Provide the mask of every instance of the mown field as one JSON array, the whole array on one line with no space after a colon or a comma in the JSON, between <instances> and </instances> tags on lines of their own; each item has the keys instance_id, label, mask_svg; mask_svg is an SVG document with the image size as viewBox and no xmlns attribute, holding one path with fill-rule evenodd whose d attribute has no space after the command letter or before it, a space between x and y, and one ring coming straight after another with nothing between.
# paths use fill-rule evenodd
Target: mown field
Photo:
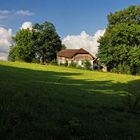
<instances>
[{"instance_id":1,"label":"mown field","mask_svg":"<svg viewBox=\"0 0 140 140\"><path fill-rule=\"evenodd\" d=\"M134 104L128 97L129 92L136 95L140 94L140 76L134 76L99 72L82 70L78 69L55 66L22 63L18 62L14 63L10 62L0 62L0 140L72 140L140 140L140 116L139 107ZM136 110L135 106L138 107Z\"/></svg>"}]
</instances>

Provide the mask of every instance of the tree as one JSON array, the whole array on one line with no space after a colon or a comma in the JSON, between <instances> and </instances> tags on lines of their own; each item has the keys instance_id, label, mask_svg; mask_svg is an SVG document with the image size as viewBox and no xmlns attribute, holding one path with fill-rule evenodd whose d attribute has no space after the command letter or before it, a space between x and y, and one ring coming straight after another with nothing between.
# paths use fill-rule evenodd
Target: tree
<instances>
[{"instance_id":1,"label":"tree","mask_svg":"<svg viewBox=\"0 0 140 140\"><path fill-rule=\"evenodd\" d=\"M135 75L135 74L139 72L140 68L140 6L132 6L125 9L124 10L114 13L115 14L110 13L110 15L108 17L109 24L103 37L101 37L99 41L100 45L99 44L99 49L98 58L99 56L101 62L105 64L107 67L108 71L114 71L124 73L130 73Z\"/></svg>"},{"instance_id":2,"label":"tree","mask_svg":"<svg viewBox=\"0 0 140 140\"><path fill-rule=\"evenodd\" d=\"M60 51L62 47L60 38L57 33L55 27L52 23L46 21L42 24L40 24L36 23L33 27L33 32L36 39L35 43L36 55L42 62L42 63L49 62L55 59L56 59L56 55L58 51Z\"/></svg>"},{"instance_id":3,"label":"tree","mask_svg":"<svg viewBox=\"0 0 140 140\"><path fill-rule=\"evenodd\" d=\"M11 46L10 49L8 57L9 62L10 61L14 61L12 62L16 61L17 58L15 57L19 54L17 54L17 50L15 46Z\"/></svg>"},{"instance_id":4,"label":"tree","mask_svg":"<svg viewBox=\"0 0 140 140\"><path fill-rule=\"evenodd\" d=\"M34 25L32 30L26 29L20 29L13 38L14 44L10 51L9 56L9 60L14 61L18 60L19 61L23 61L30 62L34 61L35 62L41 61L44 65L45 62L49 62L56 59L56 54L62 47L60 37L59 37L53 24L49 22L44 22L43 24L39 24L37 23Z\"/></svg>"},{"instance_id":5,"label":"tree","mask_svg":"<svg viewBox=\"0 0 140 140\"><path fill-rule=\"evenodd\" d=\"M23 30L19 30L13 38L13 40L15 43L16 44L12 47L11 48L10 52L9 53L9 60L13 60L13 61L17 60L22 61L31 62L34 57L35 52L34 47L33 32L31 30L27 29L21 29Z\"/></svg>"},{"instance_id":6,"label":"tree","mask_svg":"<svg viewBox=\"0 0 140 140\"><path fill-rule=\"evenodd\" d=\"M135 24L140 25L140 6L131 6L123 10L115 12L114 14L112 13L109 14L108 17L109 26L111 27L111 26L122 23L127 23L128 25Z\"/></svg>"}]
</instances>

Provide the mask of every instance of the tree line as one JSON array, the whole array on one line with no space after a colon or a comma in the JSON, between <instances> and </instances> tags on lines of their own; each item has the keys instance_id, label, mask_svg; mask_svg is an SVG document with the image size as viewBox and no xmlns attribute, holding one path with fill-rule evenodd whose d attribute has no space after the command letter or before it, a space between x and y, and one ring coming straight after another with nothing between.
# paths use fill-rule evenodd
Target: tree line
<instances>
[{"instance_id":1,"label":"tree line","mask_svg":"<svg viewBox=\"0 0 140 140\"><path fill-rule=\"evenodd\" d=\"M99 49L97 57L99 58L101 64L105 65L106 66L108 71L111 71L121 73L127 73L135 75L139 73L140 73L140 6L131 6L123 10L114 13L110 13L108 16L108 24L104 36L99 39ZM37 24L39 23L34 24L33 29L31 30L27 29L23 29L19 30L13 38L14 43L9 53L9 60L12 61L22 61L31 62L48 63L54 60L56 60L56 56L57 52L61 50L64 46L61 44L61 40L53 24L47 21L42 24Z\"/></svg>"}]
</instances>

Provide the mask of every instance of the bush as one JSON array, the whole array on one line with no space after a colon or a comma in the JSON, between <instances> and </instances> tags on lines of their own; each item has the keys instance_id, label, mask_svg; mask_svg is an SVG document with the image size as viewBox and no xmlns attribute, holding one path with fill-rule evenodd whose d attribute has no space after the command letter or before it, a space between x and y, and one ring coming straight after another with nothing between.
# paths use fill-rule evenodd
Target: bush
<instances>
[{"instance_id":1,"label":"bush","mask_svg":"<svg viewBox=\"0 0 140 140\"><path fill-rule=\"evenodd\" d=\"M72 63L68 66L73 67L77 67L77 63L73 62L70 62Z\"/></svg>"},{"instance_id":2,"label":"bush","mask_svg":"<svg viewBox=\"0 0 140 140\"><path fill-rule=\"evenodd\" d=\"M50 64L53 65L57 65L57 61L55 59L51 61Z\"/></svg>"},{"instance_id":3,"label":"bush","mask_svg":"<svg viewBox=\"0 0 140 140\"><path fill-rule=\"evenodd\" d=\"M40 60L36 58L33 58L32 61L32 63L36 63L39 64L40 62Z\"/></svg>"},{"instance_id":4,"label":"bush","mask_svg":"<svg viewBox=\"0 0 140 140\"><path fill-rule=\"evenodd\" d=\"M86 60L84 63L84 65L85 69L90 70L91 70L91 65L90 61Z\"/></svg>"}]
</instances>

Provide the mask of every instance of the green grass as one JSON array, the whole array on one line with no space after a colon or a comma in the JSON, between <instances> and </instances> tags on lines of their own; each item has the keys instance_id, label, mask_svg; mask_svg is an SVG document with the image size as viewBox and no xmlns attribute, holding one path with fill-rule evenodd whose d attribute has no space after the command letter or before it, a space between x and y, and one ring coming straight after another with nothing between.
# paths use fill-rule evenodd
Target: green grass
<instances>
[{"instance_id":1,"label":"green grass","mask_svg":"<svg viewBox=\"0 0 140 140\"><path fill-rule=\"evenodd\" d=\"M83 70L56 66L21 63L19 62L14 63L10 62L0 62L0 140L76 140L140 140L140 115L139 111L134 113L128 111L127 109L129 104L125 104L125 100L128 93L132 93L139 94L140 90L140 76L134 76L100 72Z\"/></svg>"}]
</instances>

